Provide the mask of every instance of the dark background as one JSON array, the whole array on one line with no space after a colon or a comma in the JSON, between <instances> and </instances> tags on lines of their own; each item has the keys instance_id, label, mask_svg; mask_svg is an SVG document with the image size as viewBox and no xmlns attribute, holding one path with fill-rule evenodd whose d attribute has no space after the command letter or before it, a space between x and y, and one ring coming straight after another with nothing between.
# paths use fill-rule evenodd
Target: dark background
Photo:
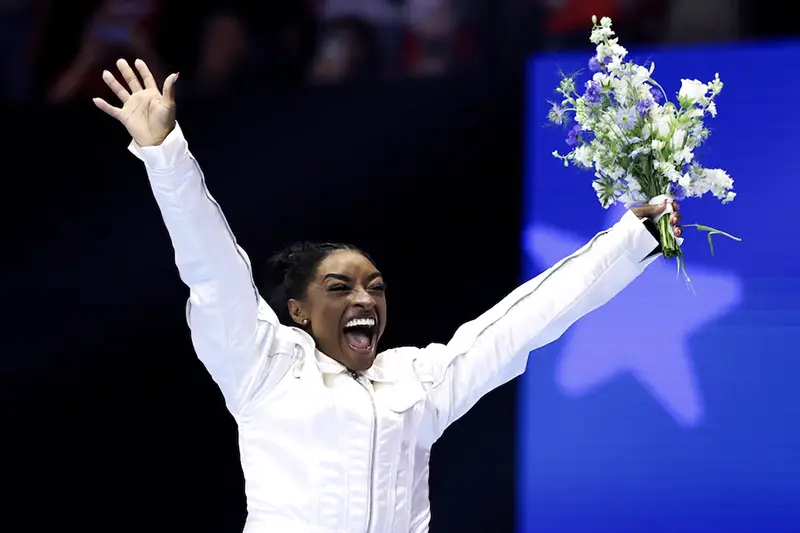
<instances>
[{"instance_id":1,"label":"dark background","mask_svg":"<svg viewBox=\"0 0 800 533\"><path fill-rule=\"evenodd\" d=\"M216 387L194 356L183 314L187 292L178 279L169 241L139 162L125 151L128 138L121 126L97 111L79 90L57 100L47 95L79 46L82 23L93 6L55 2L38 12L39 35L25 64L24 92L7 91L4 111L2 240L5 252L2 296L9 317L0 364L0 438L3 444L3 530L163 531L236 532L246 516L235 429ZM179 120L236 235L256 266L277 248L299 238L350 241L370 251L388 278L391 316L383 347L447 340L457 326L481 313L516 286L519 276L520 185L522 158L522 59L537 48L555 48L588 41L584 27L575 39L570 30L544 31L553 14L534 2L477 3L466 30L471 52L423 74L408 60L392 72L350 71L339 79L322 81L306 76L319 44L320 24L310 12L286 10L256 16L252 6L229 5L228 11L247 18L252 54L270 61L254 61L209 92L195 89L201 67L193 67L201 20L220 9L199 4L187 12L168 2L155 34L168 71L181 70L186 89L179 103ZM514 517L515 385L496 390L451 429L434 450L431 481L434 531L512 532ZM741 3L736 30L724 35L708 30L709 40L792 34L789 18L770 3ZM651 8L627 19L628 42L677 40L643 28L665 28L669 4L641 2ZM283 23L301 28L309 53L290 62L270 52ZM15 27L12 10L0 20L2 36ZM4 71L5 89L15 85L10 69ZM87 70L94 77L113 60Z\"/></svg>"}]
</instances>

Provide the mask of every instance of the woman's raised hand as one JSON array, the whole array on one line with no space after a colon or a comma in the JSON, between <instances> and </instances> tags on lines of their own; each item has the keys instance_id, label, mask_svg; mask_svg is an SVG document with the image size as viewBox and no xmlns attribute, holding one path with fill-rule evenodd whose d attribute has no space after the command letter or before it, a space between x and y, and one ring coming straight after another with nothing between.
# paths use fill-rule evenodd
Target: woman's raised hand
<instances>
[{"instance_id":1,"label":"woman's raised hand","mask_svg":"<svg viewBox=\"0 0 800 533\"><path fill-rule=\"evenodd\" d=\"M174 84L179 74L170 74L164 82L162 91L159 91L154 78L144 61L137 59L134 64L139 75L135 72L124 59L119 59L116 64L121 75L127 85L127 90L110 71L103 71L103 80L121 101L123 107L114 107L101 98L93 98L95 105L103 111L121 122L138 145L143 147L160 145L174 128L175 122Z\"/></svg>"}]
</instances>

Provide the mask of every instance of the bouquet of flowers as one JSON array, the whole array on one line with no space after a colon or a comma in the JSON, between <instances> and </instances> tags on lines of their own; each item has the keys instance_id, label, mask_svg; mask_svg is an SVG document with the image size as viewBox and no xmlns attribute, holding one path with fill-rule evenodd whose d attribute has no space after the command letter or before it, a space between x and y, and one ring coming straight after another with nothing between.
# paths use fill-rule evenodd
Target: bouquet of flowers
<instances>
[{"instance_id":1,"label":"bouquet of flowers","mask_svg":"<svg viewBox=\"0 0 800 533\"><path fill-rule=\"evenodd\" d=\"M654 65L644 66L625 60L628 51L619 44L612 27L612 19L592 17L593 27L590 39L596 46L596 54L589 60L589 68L593 75L578 92L578 75L564 76L556 91L561 97L561 102L553 102L548 117L554 124L572 126L566 139L571 151L563 156L556 150L553 155L569 165L594 171L593 187L604 209L619 201L627 207L641 203L657 204L673 198L700 197L709 192L726 204L734 199L733 180L724 170L703 168L695 158L694 152L710 135L703 121L706 116L716 117L717 111L715 100L724 86L718 75L709 83L684 79L676 103L671 102L663 88L653 79ZM672 233L668 216L663 216L658 220L663 254L668 259L675 258L688 283L679 240ZM707 232L713 255L712 235L720 234L735 240L740 239L722 231L703 225L685 225Z\"/></svg>"}]
</instances>

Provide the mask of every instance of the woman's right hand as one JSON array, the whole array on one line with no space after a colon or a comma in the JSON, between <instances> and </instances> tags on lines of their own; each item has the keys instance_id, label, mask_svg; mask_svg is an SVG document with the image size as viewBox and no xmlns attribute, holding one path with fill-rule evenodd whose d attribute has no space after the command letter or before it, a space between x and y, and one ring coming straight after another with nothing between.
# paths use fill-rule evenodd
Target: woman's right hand
<instances>
[{"instance_id":1,"label":"woman's right hand","mask_svg":"<svg viewBox=\"0 0 800 533\"><path fill-rule=\"evenodd\" d=\"M125 127L135 142L141 147L156 146L161 144L175 127L175 104L173 87L178 75L174 74L169 75L163 85L163 90L159 92L154 78L144 61L137 59L134 64L141 78L141 82L134 71L124 59L118 59L117 66L130 91L119 82L111 72L103 71L103 80L122 102L122 108L114 107L101 98L93 98L95 105L109 115L119 120Z\"/></svg>"}]
</instances>

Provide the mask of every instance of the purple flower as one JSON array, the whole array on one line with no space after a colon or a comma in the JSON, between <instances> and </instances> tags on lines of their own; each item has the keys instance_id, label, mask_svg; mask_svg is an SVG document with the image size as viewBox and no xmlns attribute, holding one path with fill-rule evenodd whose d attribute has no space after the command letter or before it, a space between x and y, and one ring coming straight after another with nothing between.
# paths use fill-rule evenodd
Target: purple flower
<instances>
[{"instance_id":1,"label":"purple flower","mask_svg":"<svg viewBox=\"0 0 800 533\"><path fill-rule=\"evenodd\" d=\"M601 98L600 94L601 90L601 85L597 82L592 80L586 83L586 90L584 94L584 97L588 103L592 104L596 104L600 102Z\"/></svg>"},{"instance_id":2,"label":"purple flower","mask_svg":"<svg viewBox=\"0 0 800 533\"><path fill-rule=\"evenodd\" d=\"M673 197L677 201L682 201L685 197L685 189L676 183L670 183L668 191L668 194Z\"/></svg>"},{"instance_id":3,"label":"purple flower","mask_svg":"<svg viewBox=\"0 0 800 533\"><path fill-rule=\"evenodd\" d=\"M569 146L574 147L579 143L580 139L581 125L576 125L569 131L568 136L566 141Z\"/></svg>"},{"instance_id":4,"label":"purple flower","mask_svg":"<svg viewBox=\"0 0 800 533\"><path fill-rule=\"evenodd\" d=\"M626 131L632 129L635 125L638 118L634 109L626 108L618 111L616 119L616 123L622 130Z\"/></svg>"},{"instance_id":5,"label":"purple flower","mask_svg":"<svg viewBox=\"0 0 800 533\"><path fill-rule=\"evenodd\" d=\"M640 117L645 117L654 104L654 100L648 98L640 101L636 105L636 109Z\"/></svg>"},{"instance_id":6,"label":"purple flower","mask_svg":"<svg viewBox=\"0 0 800 533\"><path fill-rule=\"evenodd\" d=\"M656 103L660 103L663 99L663 95L661 91L661 90L656 87L650 87L650 92L653 98Z\"/></svg>"},{"instance_id":7,"label":"purple flower","mask_svg":"<svg viewBox=\"0 0 800 533\"><path fill-rule=\"evenodd\" d=\"M589 69L593 72L598 72L602 70L603 66L597 58L598 57L594 56L590 59L589 64Z\"/></svg>"}]
</instances>

